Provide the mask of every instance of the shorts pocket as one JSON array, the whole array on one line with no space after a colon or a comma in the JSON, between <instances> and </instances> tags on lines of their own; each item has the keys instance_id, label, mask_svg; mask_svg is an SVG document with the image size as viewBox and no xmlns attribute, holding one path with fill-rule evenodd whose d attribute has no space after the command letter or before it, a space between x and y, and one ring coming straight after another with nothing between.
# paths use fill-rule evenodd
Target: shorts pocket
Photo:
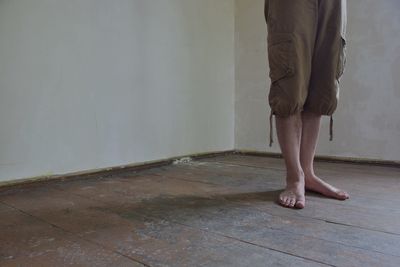
<instances>
[{"instance_id":1,"label":"shorts pocket","mask_svg":"<svg viewBox=\"0 0 400 267\"><path fill-rule=\"evenodd\" d=\"M342 36L340 37L341 39L339 53L339 58L337 68L337 78L339 81L344 72L346 64L347 57L346 54L346 39Z\"/></svg>"},{"instance_id":2,"label":"shorts pocket","mask_svg":"<svg viewBox=\"0 0 400 267\"><path fill-rule=\"evenodd\" d=\"M294 75L294 46L293 37L291 33L269 33L267 41L268 41L268 51L269 69L270 67L269 75L272 84L284 78Z\"/></svg>"}]
</instances>

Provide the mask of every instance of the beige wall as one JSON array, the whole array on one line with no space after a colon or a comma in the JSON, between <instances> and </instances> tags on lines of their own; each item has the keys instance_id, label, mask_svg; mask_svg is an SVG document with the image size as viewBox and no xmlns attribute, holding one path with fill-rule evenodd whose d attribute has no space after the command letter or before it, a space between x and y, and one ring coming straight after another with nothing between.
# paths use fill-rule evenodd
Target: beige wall
<instances>
[{"instance_id":1,"label":"beige wall","mask_svg":"<svg viewBox=\"0 0 400 267\"><path fill-rule=\"evenodd\" d=\"M400 15L400 2L396 0L375 1L371 0L363 1L348 1L348 26L347 30L348 44L348 61L345 73L342 80L342 86L338 108L334 115L334 140L329 142L329 117L324 116L317 150L317 154L322 155L366 158L371 159L400 160ZM264 0L236 0L235 29L235 72L235 148L242 149L276 152L280 152L275 131L274 135L275 143L271 149L268 145L268 118L270 110L267 101L267 95L269 88L266 43L267 34L263 11Z\"/></svg>"},{"instance_id":2,"label":"beige wall","mask_svg":"<svg viewBox=\"0 0 400 267\"><path fill-rule=\"evenodd\" d=\"M234 0L228 0L7 0L0 0L0 181L50 174L58 174L159 159L192 153L233 149L234 99Z\"/></svg>"}]
</instances>

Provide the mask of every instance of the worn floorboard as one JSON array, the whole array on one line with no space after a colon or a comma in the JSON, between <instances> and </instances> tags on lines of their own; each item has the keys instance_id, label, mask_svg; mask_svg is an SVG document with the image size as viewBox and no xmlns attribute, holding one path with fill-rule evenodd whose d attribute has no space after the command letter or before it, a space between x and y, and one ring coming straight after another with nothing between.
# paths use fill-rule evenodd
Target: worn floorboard
<instances>
[{"instance_id":1,"label":"worn floorboard","mask_svg":"<svg viewBox=\"0 0 400 267\"><path fill-rule=\"evenodd\" d=\"M294 210L281 207L275 201L284 185L285 168L282 159L240 155L225 155L153 168L148 170L94 177L89 179L54 181L45 185L25 187L0 191L0 266L218 266L400 266L400 215L398 194L400 190L400 168L321 162L316 163L317 174L332 183L347 190L351 196L350 200L340 201L307 192L305 210Z\"/></svg>"}]
</instances>

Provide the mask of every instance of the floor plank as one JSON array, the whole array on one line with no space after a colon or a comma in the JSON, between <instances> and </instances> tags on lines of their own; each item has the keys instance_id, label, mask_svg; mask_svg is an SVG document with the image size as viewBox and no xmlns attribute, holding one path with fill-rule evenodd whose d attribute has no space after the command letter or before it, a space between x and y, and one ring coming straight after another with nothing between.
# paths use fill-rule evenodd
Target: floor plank
<instances>
[{"instance_id":1,"label":"floor plank","mask_svg":"<svg viewBox=\"0 0 400 267\"><path fill-rule=\"evenodd\" d=\"M320 162L316 163L319 175L328 181L349 191L351 198L345 201L338 201L308 192L306 198L306 209L294 210L280 207L275 201L285 184L285 171L282 159L239 155L225 155L153 168L143 171L128 171L113 175L100 175L86 179L53 181L47 185L23 187L0 191L0 236L3 241L0 245L0 266L15 266L29 262L36 266L46 259L58 266L72 264L85 266L83 255L87 255L86 263L93 262L101 266L251 266L400 266L400 217L398 193L400 188L399 168Z\"/></svg>"},{"instance_id":2,"label":"floor plank","mask_svg":"<svg viewBox=\"0 0 400 267\"><path fill-rule=\"evenodd\" d=\"M73 235L28 214L15 210L1 213L0 228L0 235L1 239L0 246L0 266L102 266L146 266L125 256L102 247L86 240L78 238Z\"/></svg>"},{"instance_id":3,"label":"floor plank","mask_svg":"<svg viewBox=\"0 0 400 267\"><path fill-rule=\"evenodd\" d=\"M74 234L85 240L89 240L96 244L101 244L106 248L151 266L216 266L272 266L280 265L285 266L324 266L313 259L309 259L263 247L254 245L210 232L161 219L149 218L138 213L120 214L115 211L122 208L108 205L102 205L98 202L54 189L47 189L45 195L42 189L30 194L15 198L13 196L3 197L2 201L49 223ZM52 204L48 204L51 199Z\"/></svg>"}]
</instances>

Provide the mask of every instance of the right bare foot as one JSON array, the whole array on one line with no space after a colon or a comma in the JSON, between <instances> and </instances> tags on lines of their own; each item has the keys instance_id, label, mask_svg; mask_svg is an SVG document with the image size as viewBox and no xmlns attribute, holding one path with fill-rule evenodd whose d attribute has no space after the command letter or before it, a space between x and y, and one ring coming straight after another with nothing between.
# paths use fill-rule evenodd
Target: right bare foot
<instances>
[{"instance_id":1,"label":"right bare foot","mask_svg":"<svg viewBox=\"0 0 400 267\"><path fill-rule=\"evenodd\" d=\"M319 193L328 197L334 198L340 200L345 200L349 198L349 194L347 192L337 188L326 182L321 179L313 174L309 174L311 175L306 175L305 184L305 189L315 192Z\"/></svg>"},{"instance_id":2,"label":"right bare foot","mask_svg":"<svg viewBox=\"0 0 400 267\"><path fill-rule=\"evenodd\" d=\"M279 198L279 203L283 206L290 208L296 208L301 209L305 207L305 195L304 182L297 182L292 184L288 184L286 188L283 192L280 193Z\"/></svg>"}]
</instances>

